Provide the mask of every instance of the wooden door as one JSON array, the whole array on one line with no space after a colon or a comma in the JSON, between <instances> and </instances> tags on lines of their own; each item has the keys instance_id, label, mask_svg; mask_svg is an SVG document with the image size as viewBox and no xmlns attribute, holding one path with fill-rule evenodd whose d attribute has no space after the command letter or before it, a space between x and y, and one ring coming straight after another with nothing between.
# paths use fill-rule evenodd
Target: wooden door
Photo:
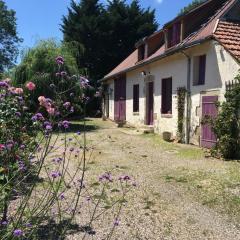
<instances>
[{"instance_id":1,"label":"wooden door","mask_svg":"<svg viewBox=\"0 0 240 240\"><path fill-rule=\"evenodd\" d=\"M126 119L126 78L124 77L120 77L122 78L115 79L114 84L114 95L115 93L114 100L114 120L117 121L125 121Z\"/></svg>"},{"instance_id":2,"label":"wooden door","mask_svg":"<svg viewBox=\"0 0 240 240\"><path fill-rule=\"evenodd\" d=\"M206 96L202 97L202 118L206 117L216 118L218 111L216 105L217 100L218 102L218 96ZM208 123L203 123L201 127L201 146L207 148L212 148L216 143L216 137L214 133L210 124Z\"/></svg>"},{"instance_id":3,"label":"wooden door","mask_svg":"<svg viewBox=\"0 0 240 240\"><path fill-rule=\"evenodd\" d=\"M146 124L149 125L153 125L154 121L154 84L153 82L149 82L148 84L147 82L147 94L146 98L147 96L146 107Z\"/></svg>"}]
</instances>

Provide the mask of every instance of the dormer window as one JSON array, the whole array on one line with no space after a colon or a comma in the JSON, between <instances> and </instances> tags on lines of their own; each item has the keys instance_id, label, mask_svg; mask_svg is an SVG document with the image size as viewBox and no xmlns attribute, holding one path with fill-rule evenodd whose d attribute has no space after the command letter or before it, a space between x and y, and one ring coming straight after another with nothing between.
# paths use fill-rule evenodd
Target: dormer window
<instances>
[{"instance_id":1,"label":"dormer window","mask_svg":"<svg viewBox=\"0 0 240 240\"><path fill-rule=\"evenodd\" d=\"M167 37L168 43L168 48L172 47L178 44L179 42L180 44L181 34L181 22L176 22L178 23L174 23L171 27L168 28L168 39Z\"/></svg>"},{"instance_id":2,"label":"dormer window","mask_svg":"<svg viewBox=\"0 0 240 240\"><path fill-rule=\"evenodd\" d=\"M141 61L145 59L146 46L147 45L143 44L142 45L138 47L138 61Z\"/></svg>"}]
</instances>

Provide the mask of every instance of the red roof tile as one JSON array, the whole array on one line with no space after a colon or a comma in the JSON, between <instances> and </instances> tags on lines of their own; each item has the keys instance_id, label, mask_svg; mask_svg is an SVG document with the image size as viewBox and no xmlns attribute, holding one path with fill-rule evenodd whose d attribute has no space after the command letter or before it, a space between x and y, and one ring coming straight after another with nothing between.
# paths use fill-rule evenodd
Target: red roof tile
<instances>
[{"instance_id":1,"label":"red roof tile","mask_svg":"<svg viewBox=\"0 0 240 240\"><path fill-rule=\"evenodd\" d=\"M219 21L219 23L214 35L217 40L234 56L240 61L240 24L238 23L234 23L223 21Z\"/></svg>"}]
</instances>

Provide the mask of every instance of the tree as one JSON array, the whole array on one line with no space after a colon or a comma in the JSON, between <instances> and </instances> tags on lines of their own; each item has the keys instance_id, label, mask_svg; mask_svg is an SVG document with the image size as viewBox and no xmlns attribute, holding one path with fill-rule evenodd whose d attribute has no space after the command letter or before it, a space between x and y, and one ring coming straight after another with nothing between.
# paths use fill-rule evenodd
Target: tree
<instances>
[{"instance_id":1,"label":"tree","mask_svg":"<svg viewBox=\"0 0 240 240\"><path fill-rule=\"evenodd\" d=\"M138 0L134 0L130 5L126 5L125 1L118 0L114 0L109 3L107 13L109 18L108 22L109 22L111 26L111 30L109 36L109 43L104 47L107 49L108 69L106 66L106 73L110 71L114 67L118 64L130 54L134 49L135 43L142 38L150 35L157 30L158 25L155 20L155 10L152 11L149 9L146 10L141 8Z\"/></svg>"},{"instance_id":2,"label":"tree","mask_svg":"<svg viewBox=\"0 0 240 240\"><path fill-rule=\"evenodd\" d=\"M98 3L98 0L82 0L80 4L78 4L74 1L71 2L71 7L69 10L68 16L63 18L62 30L64 34L64 42L70 42L74 41L80 43L84 48L83 54L76 59L78 65L80 69L87 68L92 77L93 73L95 78L97 73L101 71L101 52L104 50L101 48L102 42L101 36L102 26L106 24L102 24L104 12L103 6Z\"/></svg>"},{"instance_id":3,"label":"tree","mask_svg":"<svg viewBox=\"0 0 240 240\"><path fill-rule=\"evenodd\" d=\"M21 40L18 36L16 28L16 20L15 13L13 10L9 10L4 2L5 1L0 0L0 74L7 68L12 67L15 61L18 54L18 45L21 41Z\"/></svg>"},{"instance_id":4,"label":"tree","mask_svg":"<svg viewBox=\"0 0 240 240\"><path fill-rule=\"evenodd\" d=\"M21 87L30 81L36 84L37 87L33 96L32 103L33 110L37 105L38 101L37 96L45 96L51 98L53 97L55 90L54 88L49 88L49 85L54 82L57 87L59 86L63 89L69 87L70 81L70 77L73 75L84 74L84 71L80 72L77 66L76 60L73 54L74 50L72 45L66 44L62 44L58 43L52 39L39 41L36 46L30 49L26 49L23 55L23 58L20 64L14 69L13 74L13 85L16 86ZM55 60L57 56L62 56L64 59L64 69L61 69L62 73L65 77L59 83L59 78L56 74L59 70L56 65ZM73 95L77 98L80 95L76 93ZM68 96L65 96L66 100L70 97L68 92Z\"/></svg>"},{"instance_id":5,"label":"tree","mask_svg":"<svg viewBox=\"0 0 240 240\"><path fill-rule=\"evenodd\" d=\"M207 0L193 0L192 2L185 7L181 9L179 14L182 15L180 14L184 14L190 11L199 5L206 1Z\"/></svg>"},{"instance_id":6,"label":"tree","mask_svg":"<svg viewBox=\"0 0 240 240\"><path fill-rule=\"evenodd\" d=\"M63 22L61 27L64 35L64 41L69 42L74 41L80 43L84 48L84 53L77 61L79 68L87 68L89 72L89 77L95 82L100 79L133 51L136 41L156 31L158 26L155 19L155 12L148 9L143 9L141 8L138 0L134 0L129 6L124 0L118 0L108 1L106 8L96 0L83 0L78 4L72 1L71 6L68 10L68 15L63 18Z\"/></svg>"}]
</instances>

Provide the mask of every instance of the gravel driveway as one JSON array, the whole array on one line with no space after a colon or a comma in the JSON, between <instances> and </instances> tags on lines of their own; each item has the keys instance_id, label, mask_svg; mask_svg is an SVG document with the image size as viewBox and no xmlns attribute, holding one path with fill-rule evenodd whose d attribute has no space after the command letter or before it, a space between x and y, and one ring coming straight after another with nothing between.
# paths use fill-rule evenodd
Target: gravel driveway
<instances>
[{"instance_id":1,"label":"gravel driveway","mask_svg":"<svg viewBox=\"0 0 240 240\"><path fill-rule=\"evenodd\" d=\"M208 159L204 158L200 149L189 146L163 143L154 136L143 136L130 129L122 129L116 128L115 124L111 122L104 122L94 119L91 124L96 124L100 127L88 133L87 137L90 145L94 145L94 153L89 164L88 177L92 178L107 170L117 174L126 173L134 177L137 183L137 187L131 192L128 202L120 218L120 224L117 228L112 239L119 240L158 240L162 239L191 240L195 239L232 240L236 240L240 239L240 230L238 217L239 211L234 212L229 206L229 212L221 210L228 208L228 202L224 202L225 198L221 196L220 203L220 188L212 188L224 177L230 181L228 173L229 169L239 170L240 166L236 163L230 163L215 159ZM104 228L93 237L89 235L89 239L104 239ZM82 239L76 235L73 235L68 239ZM226 190L224 187L224 194Z\"/></svg>"}]
</instances>

